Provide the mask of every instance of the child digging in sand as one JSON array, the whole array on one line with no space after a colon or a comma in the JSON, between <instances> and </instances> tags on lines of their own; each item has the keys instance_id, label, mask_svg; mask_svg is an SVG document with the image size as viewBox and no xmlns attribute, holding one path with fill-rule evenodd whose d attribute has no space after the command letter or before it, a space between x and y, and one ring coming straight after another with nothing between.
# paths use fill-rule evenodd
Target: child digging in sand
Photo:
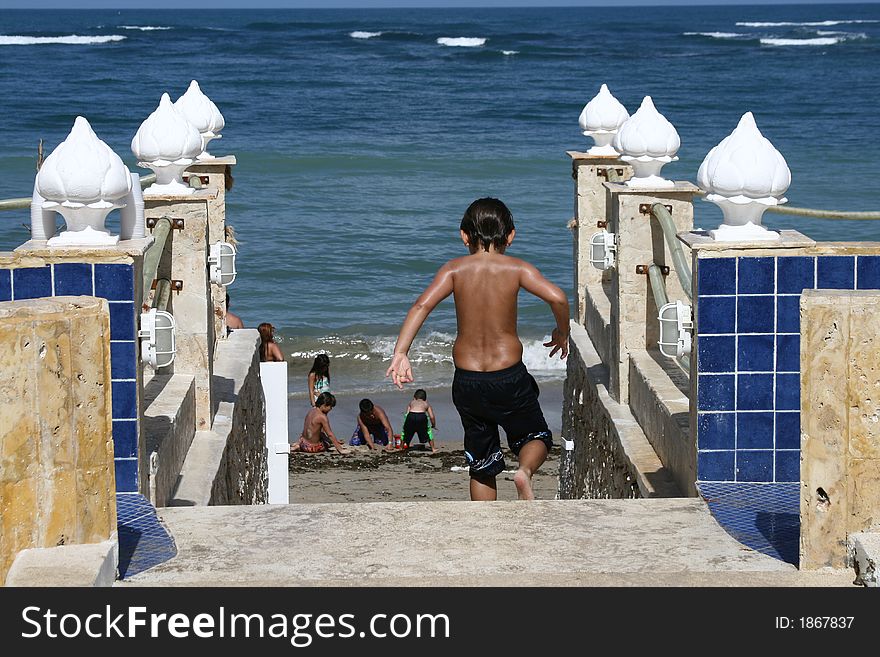
<instances>
[{"instance_id":1,"label":"child digging in sand","mask_svg":"<svg viewBox=\"0 0 880 657\"><path fill-rule=\"evenodd\" d=\"M413 437L417 434L421 443L429 442L433 454L437 452L433 437L433 429L436 429L436 420L433 410L427 400L427 395L425 389L417 389L406 410L402 434L402 448L407 449Z\"/></svg>"},{"instance_id":2,"label":"child digging in sand","mask_svg":"<svg viewBox=\"0 0 880 657\"><path fill-rule=\"evenodd\" d=\"M343 455L350 453L335 436L330 426L328 415L336 403L335 397L330 393L320 393L315 403L315 407L311 409L305 418L302 433L298 441L290 445L289 449L290 453L298 451L309 453L323 452L327 450L326 443L331 442L338 452Z\"/></svg>"},{"instance_id":3,"label":"child digging in sand","mask_svg":"<svg viewBox=\"0 0 880 657\"><path fill-rule=\"evenodd\" d=\"M552 445L552 438L538 401L538 386L522 362L522 346L517 334L517 299L519 290L523 288L549 304L556 321L550 340L543 345L551 348L550 357L561 351L560 358L567 356L569 331L569 303L562 290L542 276L533 265L503 253L514 239L515 231L511 213L502 202L491 197L473 201L465 213L460 226L460 236L470 255L450 260L439 269L434 279L410 309L401 328L391 363L386 373L399 388L414 379L407 354L416 335L430 312L451 293L454 297L458 329L453 349L455 369L452 389L453 401L460 415L464 431L464 446L470 474L470 495L472 500L497 500L496 476L505 469L498 429L499 424L504 428L510 448L520 461L514 477L519 499L534 499L530 478L545 460Z\"/></svg>"}]
</instances>

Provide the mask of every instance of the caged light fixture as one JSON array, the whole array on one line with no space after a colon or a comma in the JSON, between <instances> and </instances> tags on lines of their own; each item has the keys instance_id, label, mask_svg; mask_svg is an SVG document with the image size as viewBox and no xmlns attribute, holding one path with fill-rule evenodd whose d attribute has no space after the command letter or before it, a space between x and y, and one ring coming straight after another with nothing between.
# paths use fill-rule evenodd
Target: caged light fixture
<instances>
[{"instance_id":1,"label":"caged light fixture","mask_svg":"<svg viewBox=\"0 0 880 657\"><path fill-rule=\"evenodd\" d=\"M689 355L691 351L692 339L691 332L693 325L691 318L691 306L687 305L680 301L676 301L665 304L659 311L660 335L659 347L662 354L670 358L679 358Z\"/></svg>"},{"instance_id":2,"label":"caged light fixture","mask_svg":"<svg viewBox=\"0 0 880 657\"><path fill-rule=\"evenodd\" d=\"M592 235L590 239L590 263L599 270L606 270L615 266L615 261L617 249L616 238L616 234L608 232L604 229Z\"/></svg>"},{"instance_id":3,"label":"caged light fixture","mask_svg":"<svg viewBox=\"0 0 880 657\"><path fill-rule=\"evenodd\" d=\"M235 279L237 274L236 267L236 251L233 245L227 242L218 242L210 246L210 254L208 258L210 278L211 282L219 285L226 286L230 285Z\"/></svg>"},{"instance_id":4,"label":"caged light fixture","mask_svg":"<svg viewBox=\"0 0 880 657\"><path fill-rule=\"evenodd\" d=\"M170 365L174 360L176 352L175 327L175 320L169 312L154 308L141 314L141 329L138 333L138 337L144 339L141 343L141 361L149 365L155 370Z\"/></svg>"}]
</instances>

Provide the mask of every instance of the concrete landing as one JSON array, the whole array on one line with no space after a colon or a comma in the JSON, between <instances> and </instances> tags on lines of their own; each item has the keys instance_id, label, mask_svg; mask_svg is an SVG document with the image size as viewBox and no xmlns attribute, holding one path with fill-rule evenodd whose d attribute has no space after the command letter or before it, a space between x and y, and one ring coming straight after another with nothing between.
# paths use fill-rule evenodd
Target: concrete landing
<instances>
[{"instance_id":1,"label":"concrete landing","mask_svg":"<svg viewBox=\"0 0 880 657\"><path fill-rule=\"evenodd\" d=\"M177 543L179 556L118 584L158 586L418 586L423 585L460 586L504 585L511 586L629 586L847 586L854 580L852 571L801 573L792 566L744 547L721 529L700 499L642 499L638 500L565 500L485 503L455 502L374 503L168 508L158 510Z\"/></svg>"}]
</instances>

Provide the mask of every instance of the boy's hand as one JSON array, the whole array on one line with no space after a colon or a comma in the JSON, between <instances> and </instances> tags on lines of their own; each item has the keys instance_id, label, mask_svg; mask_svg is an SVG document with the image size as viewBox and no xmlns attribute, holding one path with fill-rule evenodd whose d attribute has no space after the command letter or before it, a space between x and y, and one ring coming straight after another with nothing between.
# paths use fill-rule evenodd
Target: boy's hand
<instances>
[{"instance_id":1,"label":"boy's hand","mask_svg":"<svg viewBox=\"0 0 880 657\"><path fill-rule=\"evenodd\" d=\"M403 384L414 381L412 374L411 365L406 354L400 353L395 353L389 367L386 372L386 377L391 377L391 382L400 389L403 389Z\"/></svg>"},{"instance_id":2,"label":"boy's hand","mask_svg":"<svg viewBox=\"0 0 880 657\"><path fill-rule=\"evenodd\" d=\"M552 347L549 357L553 357L557 351L561 351L560 359L564 359L568 353L568 333L564 334L556 327L552 332L550 341L544 344L545 347Z\"/></svg>"}]
</instances>

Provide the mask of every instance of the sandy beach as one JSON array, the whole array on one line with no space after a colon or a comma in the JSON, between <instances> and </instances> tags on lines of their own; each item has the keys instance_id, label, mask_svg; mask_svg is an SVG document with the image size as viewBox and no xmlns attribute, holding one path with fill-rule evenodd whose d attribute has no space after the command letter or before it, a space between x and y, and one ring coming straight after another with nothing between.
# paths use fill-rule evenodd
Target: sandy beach
<instances>
[{"instance_id":1,"label":"sandy beach","mask_svg":"<svg viewBox=\"0 0 880 657\"><path fill-rule=\"evenodd\" d=\"M334 453L308 454L294 453L289 456L290 503L468 500L468 477L462 442L462 430L458 414L452 402L450 388L428 390L428 399L434 410L437 421L435 436L438 452L432 455L429 447L417 445L404 452L371 451L366 447L348 447L353 452L345 457ZM541 404L556 445L545 463L533 479L533 487L537 499L552 499L556 496L562 404L562 382L541 383ZM347 444L354 430L361 395L339 394L336 406L329 416L331 427L339 439ZM400 431L403 413L414 389L369 395L372 401L386 410L396 433ZM501 431L507 469L498 479L498 498L502 500L517 499L512 478L517 459L508 451ZM298 436L309 407L305 399L292 399L289 408L290 440Z\"/></svg>"}]
</instances>

